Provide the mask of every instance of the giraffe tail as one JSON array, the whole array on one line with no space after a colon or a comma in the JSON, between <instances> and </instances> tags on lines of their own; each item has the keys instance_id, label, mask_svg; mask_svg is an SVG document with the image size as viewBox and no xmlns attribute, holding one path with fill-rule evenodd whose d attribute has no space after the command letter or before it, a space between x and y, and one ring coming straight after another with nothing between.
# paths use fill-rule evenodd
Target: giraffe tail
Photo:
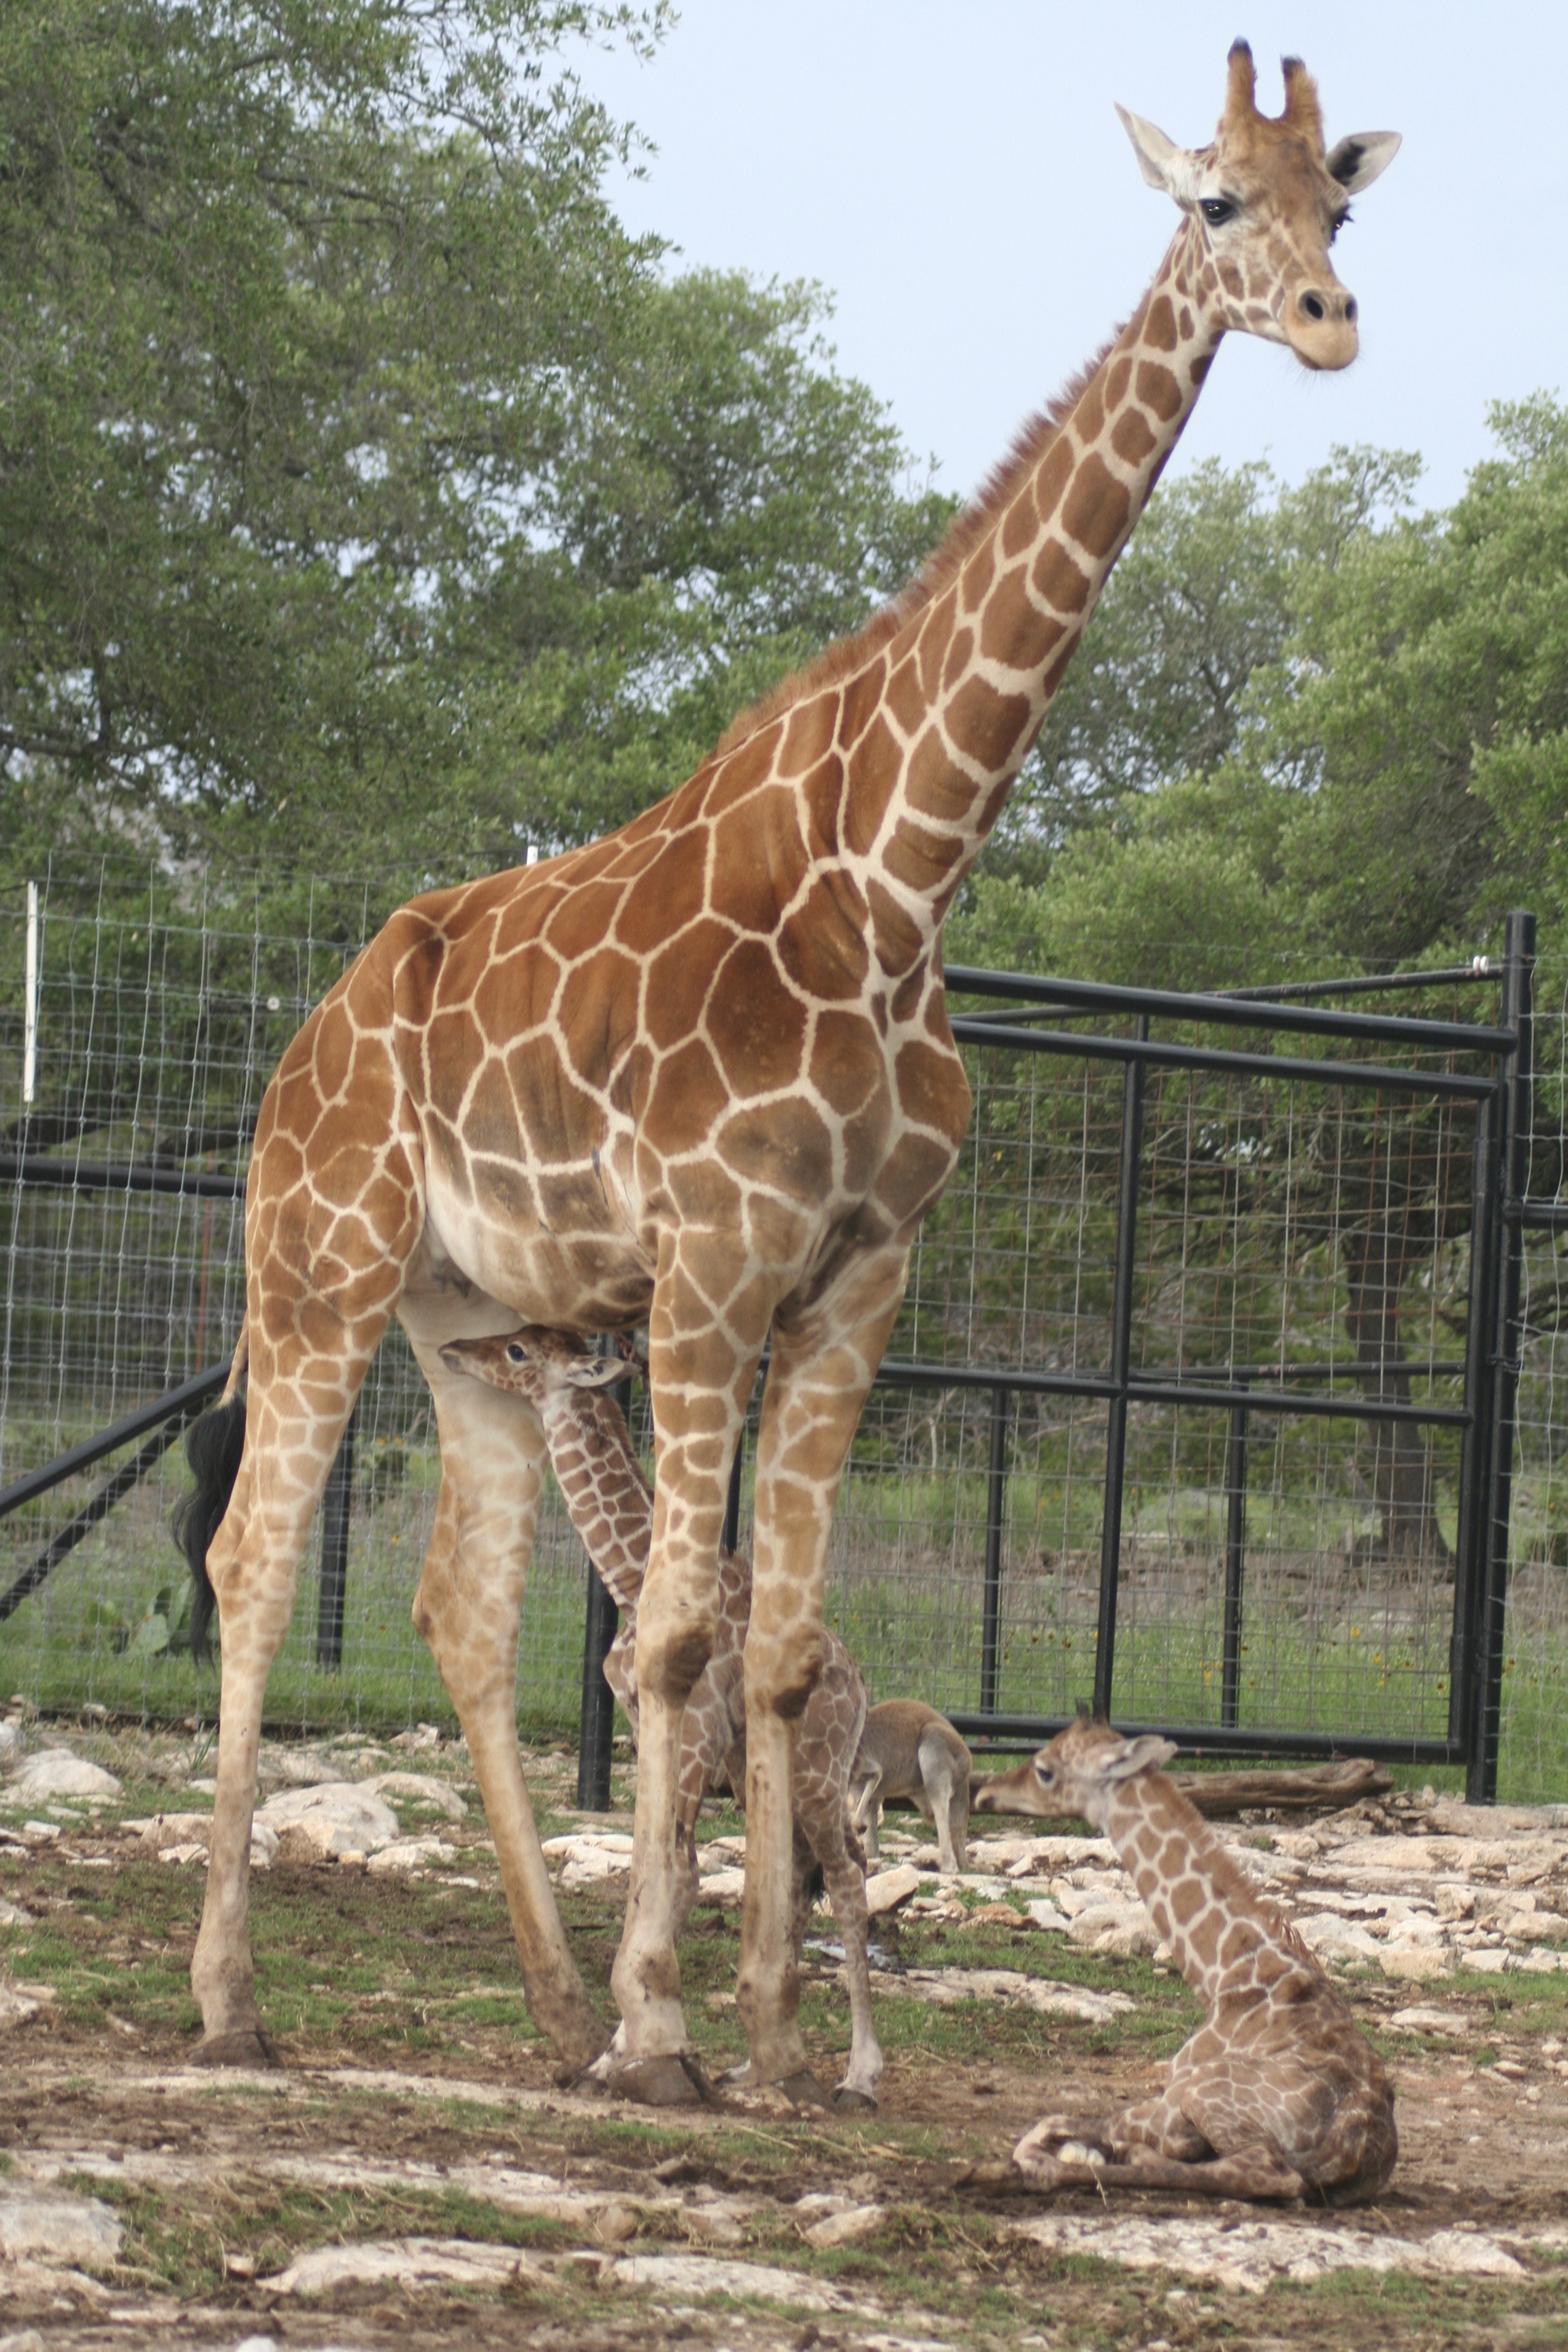
<instances>
[{"instance_id":1,"label":"giraffe tail","mask_svg":"<svg viewBox=\"0 0 1568 2352\"><path fill-rule=\"evenodd\" d=\"M190 1639L193 1654L198 1662L210 1655L210 1632L216 1596L206 1570L206 1556L213 1538L226 1512L238 1473L244 1447L246 1409L244 1374L248 1354L247 1329L242 1325L229 1379L219 1404L192 1423L185 1440L185 1454L195 1480L195 1488L176 1504L172 1523L174 1540L189 1564L193 1579Z\"/></svg>"}]
</instances>

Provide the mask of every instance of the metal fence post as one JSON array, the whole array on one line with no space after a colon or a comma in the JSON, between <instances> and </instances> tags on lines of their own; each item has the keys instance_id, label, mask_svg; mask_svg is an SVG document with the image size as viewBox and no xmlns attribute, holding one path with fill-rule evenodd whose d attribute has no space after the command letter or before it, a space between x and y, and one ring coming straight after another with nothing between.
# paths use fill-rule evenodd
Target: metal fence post
<instances>
[{"instance_id":1,"label":"metal fence post","mask_svg":"<svg viewBox=\"0 0 1568 2352\"><path fill-rule=\"evenodd\" d=\"M587 1572L576 1804L580 1811L605 1812L610 1806L614 1698L604 1674L604 1661L616 1639L619 1611L590 1559ZM628 1421L631 1401L630 1378L611 1390L612 1397Z\"/></svg>"},{"instance_id":2,"label":"metal fence post","mask_svg":"<svg viewBox=\"0 0 1568 2352\"><path fill-rule=\"evenodd\" d=\"M992 1390L982 1642L980 1710L983 1715L997 1712L1000 1589L1007 1478L1008 1391L999 1387Z\"/></svg>"},{"instance_id":3,"label":"metal fence post","mask_svg":"<svg viewBox=\"0 0 1568 2352\"><path fill-rule=\"evenodd\" d=\"M1136 1220L1145 1069L1142 1058L1136 1056L1127 1063L1122 1111L1110 1372L1116 1390L1109 1403L1094 1696L1096 1713L1109 1715L1111 1699L1120 1564L1136 1241ZM1149 1014L1139 1013L1133 1028L1136 1041L1148 1041Z\"/></svg>"},{"instance_id":4,"label":"metal fence post","mask_svg":"<svg viewBox=\"0 0 1568 2352\"><path fill-rule=\"evenodd\" d=\"M1231 1728L1237 1724L1244 1580L1249 1411L1239 1404L1230 1413L1226 1471L1227 1512L1226 1567L1222 1645L1221 1724Z\"/></svg>"},{"instance_id":5,"label":"metal fence post","mask_svg":"<svg viewBox=\"0 0 1568 2352\"><path fill-rule=\"evenodd\" d=\"M358 1404L346 1423L323 1493L319 1583L316 1657L318 1665L333 1672L342 1668L347 1564Z\"/></svg>"},{"instance_id":6,"label":"metal fence post","mask_svg":"<svg viewBox=\"0 0 1568 2352\"><path fill-rule=\"evenodd\" d=\"M1479 1654L1489 1548L1493 1346L1498 1317L1500 1175L1499 1098L1494 1095L1479 1102L1473 1154L1471 1242L1463 1394L1471 1417L1462 1442L1456 1531L1455 1594L1450 1654L1448 1738L1461 1749L1468 1765L1475 1757L1478 1717L1476 1671Z\"/></svg>"},{"instance_id":7,"label":"metal fence post","mask_svg":"<svg viewBox=\"0 0 1568 2352\"><path fill-rule=\"evenodd\" d=\"M1530 1145L1532 1042L1531 982L1536 930L1534 915L1514 910L1507 918L1501 1021L1515 1033L1516 1045L1504 1060L1501 1085L1500 1181L1497 1197L1499 1273L1495 1327L1484 1574L1476 1671L1477 1716L1466 1784L1469 1802L1496 1802L1504 1660L1517 1391L1520 1370L1522 1228L1517 1209L1525 1193Z\"/></svg>"}]
</instances>

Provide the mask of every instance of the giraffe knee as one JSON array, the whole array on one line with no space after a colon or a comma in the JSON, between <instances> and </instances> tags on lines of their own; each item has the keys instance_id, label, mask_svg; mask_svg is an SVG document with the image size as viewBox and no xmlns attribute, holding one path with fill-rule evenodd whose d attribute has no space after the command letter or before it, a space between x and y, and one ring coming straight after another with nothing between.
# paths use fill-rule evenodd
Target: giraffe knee
<instances>
[{"instance_id":1,"label":"giraffe knee","mask_svg":"<svg viewBox=\"0 0 1568 2352\"><path fill-rule=\"evenodd\" d=\"M645 1615L639 1622L635 1653L635 1670L639 1694L656 1696L674 1706L684 1706L709 1662L713 1647L713 1625L710 1619L684 1618L668 1627L649 1622Z\"/></svg>"},{"instance_id":2,"label":"giraffe knee","mask_svg":"<svg viewBox=\"0 0 1568 2352\"><path fill-rule=\"evenodd\" d=\"M780 1635L765 1651L753 1654L753 1645L748 1642L745 1663L747 1707L760 1706L790 1722L800 1719L823 1673L826 1645L821 1627L803 1627Z\"/></svg>"}]
</instances>

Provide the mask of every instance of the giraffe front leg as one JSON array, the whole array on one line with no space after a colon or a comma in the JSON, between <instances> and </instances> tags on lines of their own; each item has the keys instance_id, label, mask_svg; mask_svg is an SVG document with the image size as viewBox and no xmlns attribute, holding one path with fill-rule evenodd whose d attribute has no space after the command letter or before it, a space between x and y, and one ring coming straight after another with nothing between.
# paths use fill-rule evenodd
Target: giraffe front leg
<instances>
[{"instance_id":1,"label":"giraffe front leg","mask_svg":"<svg viewBox=\"0 0 1568 2352\"><path fill-rule=\"evenodd\" d=\"M802 1805L803 1828L823 1871L825 1884L845 1950L845 1977L851 2011L851 2045L847 2068L833 2096L839 2110L874 2110L884 2062L874 2023L868 1969L868 1917L864 1862L842 1800L837 1804Z\"/></svg>"},{"instance_id":2,"label":"giraffe front leg","mask_svg":"<svg viewBox=\"0 0 1568 2352\"><path fill-rule=\"evenodd\" d=\"M516 1727L516 1665L520 1614L538 1506L543 1440L535 1414L521 1401L443 1370L437 1360L426 1367L437 1403L444 1469L435 1525L413 1611L415 1625L430 1648L468 1743L497 1857L519 1957L529 2014L571 2076L593 2061L609 2037L582 1982L561 1922L522 1773Z\"/></svg>"},{"instance_id":3,"label":"giraffe front leg","mask_svg":"<svg viewBox=\"0 0 1568 2352\"><path fill-rule=\"evenodd\" d=\"M626 2059L606 2076L611 2088L651 2105L681 2105L712 2095L691 2055L681 2005L677 1941L683 1881L679 1822L683 1732L687 1705L713 1652L719 1609L719 1553L731 1465L761 1351L769 1305L744 1252L735 1244L687 1234L665 1238L649 1323L649 1368L658 1450L651 1556L638 1606L635 1664L639 1708L638 1762L632 1875L625 1927L611 1978L625 2032ZM742 1348L733 1330L750 1325L753 1337ZM715 1297L731 1301L727 1313L716 1316Z\"/></svg>"},{"instance_id":4,"label":"giraffe front leg","mask_svg":"<svg viewBox=\"0 0 1568 2352\"><path fill-rule=\"evenodd\" d=\"M827 1543L838 1483L863 1404L902 1297L908 1249L889 1244L849 1263L819 1295L775 1318L772 1359L758 1442L752 1607L744 1654L747 1727L747 1867L737 1997L756 2080L806 2089L806 2055L798 2022L798 1974L790 1930L796 1731L825 1665L823 1605Z\"/></svg>"}]
</instances>

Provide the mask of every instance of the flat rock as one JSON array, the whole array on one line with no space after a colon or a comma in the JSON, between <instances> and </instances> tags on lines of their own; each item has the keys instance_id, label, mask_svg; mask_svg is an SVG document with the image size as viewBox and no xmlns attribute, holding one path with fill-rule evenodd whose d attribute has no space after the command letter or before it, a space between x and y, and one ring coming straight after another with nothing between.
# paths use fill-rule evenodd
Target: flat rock
<instances>
[{"instance_id":1,"label":"flat rock","mask_svg":"<svg viewBox=\"0 0 1568 2352\"><path fill-rule=\"evenodd\" d=\"M882 1916L896 1908L918 1892L921 1884L921 1873L907 1862L868 1877L866 1885L867 1907L870 1916Z\"/></svg>"},{"instance_id":2,"label":"flat rock","mask_svg":"<svg viewBox=\"0 0 1568 2352\"><path fill-rule=\"evenodd\" d=\"M706 1904L738 1905L743 1900L745 1881L744 1867L729 1866L710 1871L700 1876L699 1900Z\"/></svg>"},{"instance_id":3,"label":"flat rock","mask_svg":"<svg viewBox=\"0 0 1568 2352\"><path fill-rule=\"evenodd\" d=\"M1336 1874L1343 1874L1356 1881L1368 1876L1376 1884L1401 1877L1450 1874L1469 1878L1479 1871L1506 1871L1510 1865L1544 1872L1568 1864L1568 1840L1561 1835L1469 1836L1395 1835L1350 1839L1331 1849L1325 1865Z\"/></svg>"},{"instance_id":4,"label":"flat rock","mask_svg":"<svg viewBox=\"0 0 1568 2352\"><path fill-rule=\"evenodd\" d=\"M124 2238L123 2227L110 2207L95 2200L76 2197L56 2191L19 2193L0 2192L0 2254L12 2262L26 2257L59 2266L108 2266L118 2259Z\"/></svg>"},{"instance_id":5,"label":"flat rock","mask_svg":"<svg viewBox=\"0 0 1568 2352\"><path fill-rule=\"evenodd\" d=\"M1014 2225L1016 2233L1055 2252L1086 2254L1133 2269L1164 2268L1259 2294L1279 2278L1304 2284L1343 2270L1401 2271L1429 2277L1466 2276L1523 2277L1523 2265L1500 2242L1479 2231L1442 2231L1423 2241L1370 2233L1336 2224L1325 2227L1308 2221L1126 2219L1106 2221L1094 2217L1048 2213Z\"/></svg>"},{"instance_id":6,"label":"flat rock","mask_svg":"<svg viewBox=\"0 0 1568 2352\"><path fill-rule=\"evenodd\" d=\"M137 1833L146 1850L161 1856L177 1851L182 1860L210 1851L212 1829L211 1813L168 1813L122 1823L125 1832ZM258 1813L253 1818L250 1841L250 1863L253 1867L268 1868L279 1852L279 1831Z\"/></svg>"},{"instance_id":7,"label":"flat rock","mask_svg":"<svg viewBox=\"0 0 1568 2352\"><path fill-rule=\"evenodd\" d=\"M872 1981L879 1993L910 1996L946 2005L968 2000L1016 2001L1045 2014L1064 2016L1092 2023L1104 2023L1134 2009L1132 1998L1118 1991L1100 1992L1029 1976L1011 1969L952 1968L938 1969L913 1969L898 1976L876 1971Z\"/></svg>"},{"instance_id":8,"label":"flat rock","mask_svg":"<svg viewBox=\"0 0 1568 2352\"><path fill-rule=\"evenodd\" d=\"M1431 2008L1413 2006L1395 2011L1387 2021L1392 2030L1407 2032L1439 2033L1453 2038L1462 2037L1468 2029L1462 2015Z\"/></svg>"},{"instance_id":9,"label":"flat rock","mask_svg":"<svg viewBox=\"0 0 1568 2352\"><path fill-rule=\"evenodd\" d=\"M0 2032L26 2023L39 2014L41 2004L39 2000L9 1983L0 1981Z\"/></svg>"},{"instance_id":10,"label":"flat rock","mask_svg":"<svg viewBox=\"0 0 1568 2352\"><path fill-rule=\"evenodd\" d=\"M268 1745L261 1748L258 1768L258 1784L270 1787L302 1788L335 1783L342 1780L342 1764L311 1750Z\"/></svg>"},{"instance_id":11,"label":"flat rock","mask_svg":"<svg viewBox=\"0 0 1568 2352\"><path fill-rule=\"evenodd\" d=\"M619 2258L608 2266L609 2282L623 2287L651 2288L668 2295L699 2298L715 2295L765 2298L807 2311L867 2309L867 2305L820 2281L811 2280L777 2266L693 2254L639 2254Z\"/></svg>"},{"instance_id":12,"label":"flat rock","mask_svg":"<svg viewBox=\"0 0 1568 2352\"><path fill-rule=\"evenodd\" d=\"M322 1856L367 1855L395 1843L402 1833L395 1815L384 1801L362 1785L339 1781L282 1790L269 1798L256 1816L256 1822L269 1828L278 1837L295 1833Z\"/></svg>"},{"instance_id":13,"label":"flat rock","mask_svg":"<svg viewBox=\"0 0 1568 2352\"><path fill-rule=\"evenodd\" d=\"M806 2228L803 2233L806 2242L820 2250L861 2242L873 2234L881 2222L885 2210L881 2204L857 2205L826 2216Z\"/></svg>"},{"instance_id":14,"label":"flat rock","mask_svg":"<svg viewBox=\"0 0 1568 2352\"><path fill-rule=\"evenodd\" d=\"M455 1822L466 1819L468 1809L465 1801L449 1783L435 1777L405 1770L384 1771L365 1784L375 1794L429 1808L442 1813L446 1819Z\"/></svg>"},{"instance_id":15,"label":"flat rock","mask_svg":"<svg viewBox=\"0 0 1568 2352\"><path fill-rule=\"evenodd\" d=\"M329 2293L343 2286L437 2281L500 2284L533 2268L527 2255L513 2248L458 2240L410 2239L321 2248L297 2258L286 2270L260 2282L272 2294L308 2296Z\"/></svg>"},{"instance_id":16,"label":"flat rock","mask_svg":"<svg viewBox=\"0 0 1568 2352\"><path fill-rule=\"evenodd\" d=\"M31 1803L59 1797L114 1798L122 1794L122 1783L112 1774L66 1749L46 1749L28 1759L15 1777L7 1801L16 1804Z\"/></svg>"},{"instance_id":17,"label":"flat rock","mask_svg":"<svg viewBox=\"0 0 1568 2352\"><path fill-rule=\"evenodd\" d=\"M371 1853L366 1868L374 1874L415 1874L428 1867L447 1864L456 1858L457 1848L433 1836L401 1839Z\"/></svg>"},{"instance_id":18,"label":"flat rock","mask_svg":"<svg viewBox=\"0 0 1568 2352\"><path fill-rule=\"evenodd\" d=\"M1391 1979L1423 1983L1447 1975L1452 1971L1452 1954L1444 1947L1429 1943L1407 1943L1384 1946L1378 1956L1383 1973Z\"/></svg>"},{"instance_id":19,"label":"flat rock","mask_svg":"<svg viewBox=\"0 0 1568 2352\"><path fill-rule=\"evenodd\" d=\"M20 1725L10 1721L0 1721L0 1772L9 1772L19 1764L25 1752L25 1739Z\"/></svg>"}]
</instances>

